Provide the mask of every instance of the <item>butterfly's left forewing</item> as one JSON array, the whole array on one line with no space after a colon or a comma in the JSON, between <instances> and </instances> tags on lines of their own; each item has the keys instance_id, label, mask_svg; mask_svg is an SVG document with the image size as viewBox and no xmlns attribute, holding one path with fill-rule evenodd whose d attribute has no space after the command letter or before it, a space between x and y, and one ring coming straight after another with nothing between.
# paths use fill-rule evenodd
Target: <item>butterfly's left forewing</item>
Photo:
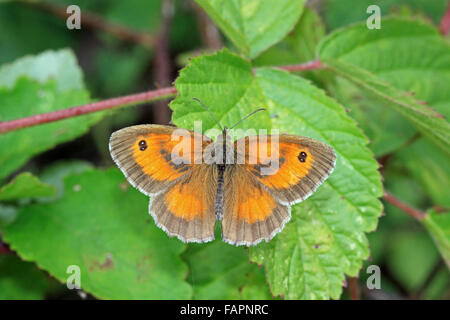
<instances>
[{"instance_id":1,"label":"butterfly's left forewing","mask_svg":"<svg viewBox=\"0 0 450 320\"><path fill-rule=\"evenodd\" d=\"M334 149L326 144L314 139L306 137L283 134L278 136L268 136L268 138L262 141L257 137L246 137L245 140L246 151L248 155L245 167L259 183L263 185L280 203L292 205L304 200L312 194L332 172L335 166L336 157ZM252 164L248 159L257 159ZM239 140L235 143L239 144Z\"/></svg>"},{"instance_id":2,"label":"butterfly's left forewing","mask_svg":"<svg viewBox=\"0 0 450 320\"><path fill-rule=\"evenodd\" d=\"M238 245L254 245L263 240L268 241L283 229L284 225L290 218L290 206L305 199L312 194L323 181L327 178L334 168L336 156L334 150L327 145L316 140L304 137L289 135L281 135L277 136L269 136L262 140L257 137L246 137L235 142L236 162L245 158L245 163L227 167L225 174L224 203L224 215L222 223L222 232L224 240L230 243Z\"/></svg>"}]
</instances>

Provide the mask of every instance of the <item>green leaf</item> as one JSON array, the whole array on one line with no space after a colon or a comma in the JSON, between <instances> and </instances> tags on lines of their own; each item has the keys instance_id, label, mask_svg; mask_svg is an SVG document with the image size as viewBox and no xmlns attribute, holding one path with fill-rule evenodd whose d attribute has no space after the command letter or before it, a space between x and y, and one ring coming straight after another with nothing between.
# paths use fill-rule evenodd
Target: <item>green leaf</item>
<instances>
[{"instance_id":1,"label":"green leaf","mask_svg":"<svg viewBox=\"0 0 450 320\"><path fill-rule=\"evenodd\" d=\"M427 194L431 197L433 204L449 208L450 206L449 188L450 184L450 168L448 164L449 160L449 156L423 138L422 138L405 148L399 151L396 155L401 161L402 168L406 167L410 175L423 186L423 188ZM421 166L417 166L419 162Z\"/></svg>"},{"instance_id":2,"label":"green leaf","mask_svg":"<svg viewBox=\"0 0 450 320\"><path fill-rule=\"evenodd\" d=\"M394 277L409 291L414 291L420 288L439 260L439 255L432 241L425 232L411 231L397 232L391 235L387 256L387 266Z\"/></svg>"},{"instance_id":3,"label":"green leaf","mask_svg":"<svg viewBox=\"0 0 450 320\"><path fill-rule=\"evenodd\" d=\"M25 198L47 197L55 195L56 189L52 186L42 182L39 179L28 172L25 172L15 177L11 182L4 186L0 190L0 201L12 201Z\"/></svg>"},{"instance_id":4,"label":"green leaf","mask_svg":"<svg viewBox=\"0 0 450 320\"><path fill-rule=\"evenodd\" d=\"M99 48L94 58L97 70L96 86L101 90L102 94L106 96L115 96L127 94L137 88L148 65L152 57L146 49L139 47L133 47L128 50L123 50L119 51L112 46L104 48Z\"/></svg>"},{"instance_id":5,"label":"green leaf","mask_svg":"<svg viewBox=\"0 0 450 320\"><path fill-rule=\"evenodd\" d=\"M433 141L446 152L450 152L450 125L437 111L447 115L450 104L450 48L434 28L422 22L403 19L386 19L382 21L383 27L379 30L368 30L365 24L359 24L336 31L327 37L319 46L318 53L320 58L329 69L353 82L388 104L391 108L399 113L424 135ZM424 105L422 99L426 101L430 106Z\"/></svg>"},{"instance_id":6,"label":"green leaf","mask_svg":"<svg viewBox=\"0 0 450 320\"><path fill-rule=\"evenodd\" d=\"M101 119L103 113L98 113L73 118L6 133L0 134L0 177L4 177L20 167L33 156L46 150L50 149L60 143L71 140L85 133L90 127ZM0 120L6 121L83 104L89 103L89 94L84 90L71 90L62 92L57 89L58 84L53 81L49 81L43 84L21 77L13 88L0 88L0 99L2 103L0 107Z\"/></svg>"},{"instance_id":7,"label":"green leaf","mask_svg":"<svg viewBox=\"0 0 450 320\"><path fill-rule=\"evenodd\" d=\"M300 19L292 31L281 41L263 53L252 62L256 66L265 66L289 64L296 64L303 62L314 60L316 57L316 48L319 43L325 36L325 27L322 22L320 16L313 10L307 7L305 7Z\"/></svg>"},{"instance_id":8,"label":"green leaf","mask_svg":"<svg viewBox=\"0 0 450 320\"><path fill-rule=\"evenodd\" d=\"M56 51L50 50L34 56L29 55L18 59L11 63L5 64L0 67L0 87L6 87L12 89L15 85L19 78L26 76L41 83L45 83L51 80L55 80L58 91L65 91L71 89L84 89L83 78L82 72L77 63L74 53L69 48Z\"/></svg>"},{"instance_id":9,"label":"green leaf","mask_svg":"<svg viewBox=\"0 0 450 320\"><path fill-rule=\"evenodd\" d=\"M231 246L221 241L219 236L217 240L209 244L191 244L185 254L185 258L191 271L187 278L192 286L194 294L194 299L270 299L271 295L265 280L263 269L258 267L254 264L250 264L248 257L248 253L244 248Z\"/></svg>"},{"instance_id":10,"label":"green leaf","mask_svg":"<svg viewBox=\"0 0 450 320\"><path fill-rule=\"evenodd\" d=\"M13 222L16 218L17 214L17 207L12 205L6 205L0 204L0 230L1 232L1 227L8 224Z\"/></svg>"},{"instance_id":11,"label":"green leaf","mask_svg":"<svg viewBox=\"0 0 450 320\"><path fill-rule=\"evenodd\" d=\"M84 88L81 70L72 51L66 49L57 51L48 51L36 56L28 56L0 67L0 121L6 121L84 104L90 101L88 92ZM20 167L33 156L51 148L60 143L71 140L85 133L89 127L101 119L103 113L94 114L78 117L2 134L0 136L0 178L4 177Z\"/></svg>"},{"instance_id":12,"label":"green leaf","mask_svg":"<svg viewBox=\"0 0 450 320\"><path fill-rule=\"evenodd\" d=\"M48 202L62 197L64 193L64 181L65 177L71 174L77 173L79 174L83 172L93 168L92 164L86 161L80 160L66 160L53 163L44 169L39 175L40 180L55 187L56 189L56 193L54 197L47 197L38 200Z\"/></svg>"},{"instance_id":13,"label":"green leaf","mask_svg":"<svg viewBox=\"0 0 450 320\"><path fill-rule=\"evenodd\" d=\"M161 229L157 228L148 212L148 198L129 186L118 169L111 169L103 171L92 170L68 176L65 181L65 197L52 203L25 206L20 209L16 221L5 228L3 238L25 261L33 261L63 283L69 275L66 271L69 265L76 265L80 267L82 289L100 298L109 299L186 299L191 297L191 287L184 281L187 271L186 265L182 262L179 256L186 246L178 240L169 238Z\"/></svg>"},{"instance_id":14,"label":"green leaf","mask_svg":"<svg viewBox=\"0 0 450 320\"><path fill-rule=\"evenodd\" d=\"M76 59L71 50L64 49L57 51L47 51L39 55L21 58L14 62L0 67L0 121L6 121L62 109L90 102L88 93L84 88L81 69L77 64ZM85 133L89 127L99 121L104 113L98 113L69 119L7 133L0 134L0 178L4 177L20 167L33 156L51 148L60 143L71 140Z\"/></svg>"},{"instance_id":15,"label":"green leaf","mask_svg":"<svg viewBox=\"0 0 450 320\"><path fill-rule=\"evenodd\" d=\"M71 140L87 132L88 128L102 118L102 112L73 118L0 134L0 177L5 177L13 171L19 168L29 160L32 156L52 148L58 144ZM13 89L0 88L0 120L5 121L66 108L87 103L89 99L88 93L84 90L73 90L62 92L58 91L56 83L52 81L43 84L24 78L20 78Z\"/></svg>"},{"instance_id":16,"label":"green leaf","mask_svg":"<svg viewBox=\"0 0 450 320\"><path fill-rule=\"evenodd\" d=\"M111 1L104 16L109 20L115 23L126 26L132 29L149 32L156 32L160 23L162 1L158 0L149 1L133 0L127 1Z\"/></svg>"},{"instance_id":17,"label":"green leaf","mask_svg":"<svg viewBox=\"0 0 450 320\"><path fill-rule=\"evenodd\" d=\"M4 254L0 256L0 300L29 300L44 299L46 294L50 287L50 282L45 273L39 269L32 263L22 261L16 256L12 254Z\"/></svg>"},{"instance_id":18,"label":"green leaf","mask_svg":"<svg viewBox=\"0 0 450 320\"><path fill-rule=\"evenodd\" d=\"M430 210L422 221L425 226L435 242L438 248L449 269L450 267L450 212L443 212L439 213L434 210Z\"/></svg>"},{"instance_id":19,"label":"green leaf","mask_svg":"<svg viewBox=\"0 0 450 320\"><path fill-rule=\"evenodd\" d=\"M333 146L337 153L336 170L311 198L293 207L291 220L282 232L268 243L264 243L250 249L251 260L264 265L273 296L281 295L290 299L339 298L345 274L356 276L363 261L369 254L365 232L374 231L381 212L381 204L377 198L381 196L381 184L377 164L367 146L367 140L351 118L347 116L344 108L306 80L283 71L266 68L252 69L248 62L226 50L211 56L204 56L192 59L190 65L183 69L175 84L180 95L170 104L173 111L173 122L181 127L194 128L194 121L203 120L203 130L214 127L214 123L202 108L192 101L192 96L204 101L222 124L227 126L236 122L244 115L258 107L269 108L270 118L260 114L243 123L242 128L270 128L293 134L303 135L318 139Z\"/></svg>"},{"instance_id":20,"label":"green leaf","mask_svg":"<svg viewBox=\"0 0 450 320\"><path fill-rule=\"evenodd\" d=\"M430 282L426 289L424 290L423 295L424 299L433 300L442 300L448 298L449 289L450 277L450 273L448 269L444 267L439 269L433 277Z\"/></svg>"},{"instance_id":21,"label":"green leaf","mask_svg":"<svg viewBox=\"0 0 450 320\"><path fill-rule=\"evenodd\" d=\"M247 61L225 49L213 55L193 59L190 65L182 70L175 83L176 88L180 94L170 105L173 111L173 121L178 127L193 128L195 120L202 120L203 132L217 126L206 110L196 101L191 98L197 97L212 111L216 119L224 126L230 127L256 108L267 105L265 99L252 73L251 64ZM263 128L270 128L270 116L265 113L261 113L256 116L250 118L245 122L245 126L256 129Z\"/></svg>"},{"instance_id":22,"label":"green leaf","mask_svg":"<svg viewBox=\"0 0 450 320\"><path fill-rule=\"evenodd\" d=\"M402 147L406 144L418 134L416 129L401 115L393 110L387 108L380 99L369 95L354 84L346 79L338 77L333 83L327 82L327 88L330 92L337 100L348 108L350 116L356 120L370 140L370 147L377 157L391 153Z\"/></svg>"},{"instance_id":23,"label":"green leaf","mask_svg":"<svg viewBox=\"0 0 450 320\"><path fill-rule=\"evenodd\" d=\"M278 0L275 5L272 0L195 0L208 14L219 27L236 46L240 51L250 58L254 58L262 52L282 39L295 25L303 10L306 0Z\"/></svg>"},{"instance_id":24,"label":"green leaf","mask_svg":"<svg viewBox=\"0 0 450 320\"><path fill-rule=\"evenodd\" d=\"M447 0L435 0L431 1L427 0L381 0L377 1L369 0L360 0L356 1L352 0L326 0L323 10L326 21L330 29L335 29L339 27L347 26L348 24L360 21L365 21L371 14L367 13L367 8L371 5L376 5L380 7L381 15L384 16L391 12L405 7L421 11L432 17L435 22L439 22L447 6Z\"/></svg>"},{"instance_id":25,"label":"green leaf","mask_svg":"<svg viewBox=\"0 0 450 320\"><path fill-rule=\"evenodd\" d=\"M385 190L403 202L415 208L423 208L429 206L429 200L426 195L424 190L420 184L409 172L405 171L404 163L395 158L392 158L387 167L383 168L384 190ZM384 200L384 207L385 217L383 217L384 224L393 229L399 229L406 224L414 225L416 223L415 219L408 215L402 210L388 202Z\"/></svg>"},{"instance_id":26,"label":"green leaf","mask_svg":"<svg viewBox=\"0 0 450 320\"><path fill-rule=\"evenodd\" d=\"M25 5L17 1L9 1L9 3L2 3L0 6L0 42L2 46L0 53L0 64L7 62L27 54L40 52L44 50L68 47L76 47L77 32L68 32L65 20L50 14L41 10L37 10L31 5Z\"/></svg>"}]
</instances>

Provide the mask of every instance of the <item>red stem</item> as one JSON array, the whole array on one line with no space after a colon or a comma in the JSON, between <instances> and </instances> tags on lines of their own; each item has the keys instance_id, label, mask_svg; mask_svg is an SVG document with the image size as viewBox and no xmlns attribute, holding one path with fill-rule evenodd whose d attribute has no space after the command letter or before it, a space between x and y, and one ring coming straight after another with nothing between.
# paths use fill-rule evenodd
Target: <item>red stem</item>
<instances>
[{"instance_id":1,"label":"red stem","mask_svg":"<svg viewBox=\"0 0 450 320\"><path fill-rule=\"evenodd\" d=\"M13 252L6 243L3 243L0 239L0 255L3 254L12 254Z\"/></svg>"},{"instance_id":2,"label":"red stem","mask_svg":"<svg viewBox=\"0 0 450 320\"><path fill-rule=\"evenodd\" d=\"M316 60L308 62L302 64L290 65L278 66L279 69L282 69L288 71L305 71L309 70L322 68L323 65L322 64L320 60Z\"/></svg>"},{"instance_id":3,"label":"red stem","mask_svg":"<svg viewBox=\"0 0 450 320\"><path fill-rule=\"evenodd\" d=\"M419 220L423 219L426 215L426 214L411 207L407 205L392 195L385 191L383 196L385 200L403 211L407 214L414 218Z\"/></svg>"},{"instance_id":4,"label":"red stem","mask_svg":"<svg viewBox=\"0 0 450 320\"><path fill-rule=\"evenodd\" d=\"M348 279L348 283L349 295L351 300L360 300L360 295L358 285L358 279L355 277L351 277Z\"/></svg>"},{"instance_id":5,"label":"red stem","mask_svg":"<svg viewBox=\"0 0 450 320\"><path fill-rule=\"evenodd\" d=\"M136 104L150 101L163 99L177 94L176 87L167 87L159 89L105 100L88 104L55 111L31 116L23 118L8 121L0 122L0 133L7 132L46 123L91 113L123 106ZM302 71L321 68L323 64L318 60L297 65L278 66L277 68L289 71Z\"/></svg>"},{"instance_id":6,"label":"red stem","mask_svg":"<svg viewBox=\"0 0 450 320\"><path fill-rule=\"evenodd\" d=\"M442 19L441 20L440 27L440 31L442 35L446 35L449 33L450 29L450 2L449 2L445 13Z\"/></svg>"},{"instance_id":7,"label":"red stem","mask_svg":"<svg viewBox=\"0 0 450 320\"><path fill-rule=\"evenodd\" d=\"M140 103L147 102L152 100L161 99L175 95L177 92L174 87L168 87L155 90L109 99L80 106L77 106L65 109L58 110L47 113L35 115L29 117L8 121L0 122L0 133L11 131L23 128L69 118L113 108Z\"/></svg>"}]
</instances>

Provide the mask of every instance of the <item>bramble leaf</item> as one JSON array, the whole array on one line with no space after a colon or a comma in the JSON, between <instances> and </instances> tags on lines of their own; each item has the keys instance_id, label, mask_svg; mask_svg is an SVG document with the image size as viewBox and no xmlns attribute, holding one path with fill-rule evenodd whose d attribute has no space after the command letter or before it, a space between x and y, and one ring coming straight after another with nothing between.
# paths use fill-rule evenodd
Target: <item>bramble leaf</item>
<instances>
[{"instance_id":1,"label":"bramble leaf","mask_svg":"<svg viewBox=\"0 0 450 320\"><path fill-rule=\"evenodd\" d=\"M354 83L383 101L406 119L418 130L446 152L450 154L450 126L440 113L447 117L450 104L450 47L433 27L422 22L394 18L383 20L381 30L369 30L364 23L354 25L337 31L328 36L321 44L318 49L318 54L323 63L331 70ZM422 102L426 101L427 105Z\"/></svg>"},{"instance_id":2,"label":"bramble leaf","mask_svg":"<svg viewBox=\"0 0 450 320\"><path fill-rule=\"evenodd\" d=\"M186 266L179 257L186 245L175 239L169 239L161 229L157 228L148 212L148 198L129 186L118 169L109 169L104 171L92 170L68 176L65 181L65 193L64 197L51 203L28 205L20 208L16 220L4 228L3 240L25 260L36 262L39 267L46 270L61 282L65 282L68 276L67 268L72 265L80 266L82 289L100 298L107 299L189 299L192 293L190 285L184 281L187 271Z\"/></svg>"},{"instance_id":3,"label":"bramble leaf","mask_svg":"<svg viewBox=\"0 0 450 320\"><path fill-rule=\"evenodd\" d=\"M299 20L292 31L281 41L264 52L257 58L253 60L254 66L268 66L279 65L296 64L313 60L316 58L316 47L325 36L326 33L325 26L317 12L307 7L306 6Z\"/></svg>"},{"instance_id":4,"label":"bramble leaf","mask_svg":"<svg viewBox=\"0 0 450 320\"><path fill-rule=\"evenodd\" d=\"M77 63L76 57L72 51L68 49L64 49L56 51L49 50L34 56L29 55L18 59L14 62L5 64L0 67L0 87L6 87L12 89L20 77L27 77L41 83L45 83L51 80L54 80L59 91L63 91L75 89L84 89L83 77L82 72Z\"/></svg>"},{"instance_id":5,"label":"bramble leaf","mask_svg":"<svg viewBox=\"0 0 450 320\"><path fill-rule=\"evenodd\" d=\"M433 205L439 205L448 208L450 207L449 186L450 188L450 168L448 164L450 158L444 152L424 138L421 138L410 145L398 151L396 155L401 161L402 167L407 169L410 175L415 178L416 181L420 183L425 191L433 201ZM417 166L418 162L422 165Z\"/></svg>"},{"instance_id":6,"label":"bramble leaf","mask_svg":"<svg viewBox=\"0 0 450 320\"><path fill-rule=\"evenodd\" d=\"M327 88L330 92L337 100L348 108L350 116L356 120L370 140L370 147L374 154L378 157L391 153L401 148L411 140L418 134L416 129L400 114L395 111L388 108L379 98L369 95L353 83L348 80L341 77L336 77L334 83L328 83Z\"/></svg>"},{"instance_id":7,"label":"bramble leaf","mask_svg":"<svg viewBox=\"0 0 450 320\"><path fill-rule=\"evenodd\" d=\"M291 64L296 64L316 59L315 58L315 50L321 39L325 37L325 27L322 22L319 15L313 10L305 7L303 12L298 22L290 33L281 41L263 53L252 62L256 66L267 66Z\"/></svg>"},{"instance_id":8,"label":"bramble leaf","mask_svg":"<svg viewBox=\"0 0 450 320\"><path fill-rule=\"evenodd\" d=\"M356 1L352 0L327 0L324 5L323 11L327 24L331 30L351 24L360 21L365 21L373 12L367 14L367 8L371 5L376 5L380 7L382 17L400 10L406 8L415 12L425 13L434 19L435 22L439 22L442 17L442 13L445 12L448 2L447 0L435 0L431 1L425 0L384 0L375 2L372 0L360 0Z\"/></svg>"},{"instance_id":9,"label":"bramble leaf","mask_svg":"<svg viewBox=\"0 0 450 320\"><path fill-rule=\"evenodd\" d=\"M40 55L20 59L14 63L2 67L0 73L0 121L6 121L66 108L90 102L89 94L83 87L81 71L70 51L64 50L55 52L47 52ZM104 113L96 113L41 125L16 131L0 134L0 178L6 176L23 165L33 156L51 148L58 144L71 140L85 133L90 127L101 119Z\"/></svg>"},{"instance_id":10,"label":"bramble leaf","mask_svg":"<svg viewBox=\"0 0 450 320\"><path fill-rule=\"evenodd\" d=\"M244 248L231 246L221 241L219 235L215 241L209 245L199 244L193 244L189 245L188 250L183 254L188 265L190 271L187 279L193 287L194 299L271 299L272 297L266 282L263 269L249 262L248 257L248 253Z\"/></svg>"},{"instance_id":11,"label":"bramble leaf","mask_svg":"<svg viewBox=\"0 0 450 320\"><path fill-rule=\"evenodd\" d=\"M306 80L283 71L267 68L259 68L252 71L250 63L224 49L211 56L204 56L192 59L190 64L181 73L175 84L180 95L170 104L173 111L173 122L179 126L193 129L195 120L203 120L203 131L214 127L214 123L202 108L191 101L193 96L203 100L222 124L227 126L238 121L242 116L258 107L267 107L270 118L261 114L243 123L241 128L270 128L293 134L303 135L318 139L334 147L337 153L336 170L311 198L293 207L291 220L282 232L269 242L250 248L250 259L265 266L267 278L274 296L280 295L290 299L338 298L341 292L345 274L356 276L363 261L369 254L365 232L374 231L381 212L381 204L377 198L381 196L381 184L377 164L367 146L367 140L351 118L347 116L344 108Z\"/></svg>"},{"instance_id":12,"label":"bramble leaf","mask_svg":"<svg viewBox=\"0 0 450 320\"><path fill-rule=\"evenodd\" d=\"M441 212L439 213L434 210L430 210L427 215L423 221L425 226L431 235L436 244L449 269L450 267L450 212Z\"/></svg>"},{"instance_id":13,"label":"bramble leaf","mask_svg":"<svg viewBox=\"0 0 450 320\"><path fill-rule=\"evenodd\" d=\"M283 38L294 27L302 12L306 0L279 0L275 3L270 0L195 0L208 14L213 20L236 46L240 51L250 58L254 58L262 52Z\"/></svg>"},{"instance_id":14,"label":"bramble leaf","mask_svg":"<svg viewBox=\"0 0 450 320\"><path fill-rule=\"evenodd\" d=\"M194 97L199 98L213 113L216 119L224 126L230 127L258 107L265 107L265 100L252 74L251 63L231 53L226 49L210 56L204 56L191 60L195 67L188 66L182 70L175 83L177 90L181 93L170 105L173 111L173 120L179 127L194 128L194 123L197 119L202 121L203 131L213 128L217 128L215 122L198 102L193 100ZM257 129L270 128L270 119L268 113L260 113L256 116L249 118L243 126ZM242 123L239 127L243 127Z\"/></svg>"},{"instance_id":15,"label":"bramble leaf","mask_svg":"<svg viewBox=\"0 0 450 320\"><path fill-rule=\"evenodd\" d=\"M36 266L32 263L22 261L16 256L12 254L4 254L0 256L0 300L29 300L44 299L47 292L50 288L51 283L44 272L36 268Z\"/></svg>"},{"instance_id":16,"label":"bramble leaf","mask_svg":"<svg viewBox=\"0 0 450 320\"><path fill-rule=\"evenodd\" d=\"M81 160L64 160L53 163L45 168L39 175L39 179L43 182L51 185L56 188L56 193L53 197L49 197L38 199L42 202L48 202L62 197L64 193L65 186L64 185L64 180L66 176L76 173L79 174L83 172L93 168L93 166L91 163Z\"/></svg>"},{"instance_id":17,"label":"bramble leaf","mask_svg":"<svg viewBox=\"0 0 450 320\"><path fill-rule=\"evenodd\" d=\"M48 197L53 195L56 193L56 189L52 186L48 184L44 183L27 171L15 177L11 182L4 186L0 190L0 201L12 201L25 198Z\"/></svg>"},{"instance_id":18,"label":"bramble leaf","mask_svg":"<svg viewBox=\"0 0 450 320\"><path fill-rule=\"evenodd\" d=\"M429 236L422 230L408 230L394 233L389 242L386 256L387 266L398 281L407 289L413 291L418 290L424 282L439 260L439 255L437 250Z\"/></svg>"}]
</instances>

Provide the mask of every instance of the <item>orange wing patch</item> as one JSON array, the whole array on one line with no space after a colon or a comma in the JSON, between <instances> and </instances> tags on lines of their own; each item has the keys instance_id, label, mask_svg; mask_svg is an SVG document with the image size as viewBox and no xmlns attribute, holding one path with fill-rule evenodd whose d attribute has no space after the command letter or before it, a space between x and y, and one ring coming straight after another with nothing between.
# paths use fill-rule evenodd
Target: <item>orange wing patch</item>
<instances>
[{"instance_id":1,"label":"orange wing patch","mask_svg":"<svg viewBox=\"0 0 450 320\"><path fill-rule=\"evenodd\" d=\"M176 217L184 219L190 221L196 218L202 219L202 218L207 212L211 208L208 204L204 195L204 189L200 190L191 185L185 184L178 184L171 189L165 196L165 202L167 207Z\"/></svg>"},{"instance_id":2,"label":"orange wing patch","mask_svg":"<svg viewBox=\"0 0 450 320\"><path fill-rule=\"evenodd\" d=\"M155 219L157 225L166 230L169 235L173 235L186 242L204 242L214 240L214 229L216 221L214 206L215 191L217 187L217 171L214 166L204 165L196 165L185 175L177 181L165 192L159 193L151 199L150 212Z\"/></svg>"},{"instance_id":3,"label":"orange wing patch","mask_svg":"<svg viewBox=\"0 0 450 320\"><path fill-rule=\"evenodd\" d=\"M246 155L247 153L246 163L250 166L249 171L253 173L259 181L269 188L278 189L286 189L298 184L300 180L306 176L312 167L314 162L314 157L311 153L309 148L305 146L299 146L299 144L271 141L270 136L266 141L262 141L255 139L250 139L246 141ZM267 170L265 174L261 173L263 168Z\"/></svg>"},{"instance_id":4,"label":"orange wing patch","mask_svg":"<svg viewBox=\"0 0 450 320\"><path fill-rule=\"evenodd\" d=\"M260 183L248 171L243 164L225 168L224 179L225 183L224 188L224 211L222 223L222 236L224 241L237 245L254 245L264 239L268 241L279 231L290 218L290 214L289 207L278 203L275 197Z\"/></svg>"},{"instance_id":5,"label":"orange wing patch","mask_svg":"<svg viewBox=\"0 0 450 320\"><path fill-rule=\"evenodd\" d=\"M239 192L239 199L236 204L235 208L232 211L235 217L239 220L244 219L247 223L252 224L258 221L264 221L273 211L276 206L276 203L273 197L261 188L253 188L244 193Z\"/></svg>"},{"instance_id":6,"label":"orange wing patch","mask_svg":"<svg viewBox=\"0 0 450 320\"><path fill-rule=\"evenodd\" d=\"M233 201L226 201L226 204L230 206L224 210L231 213L236 220L245 220L246 223L252 224L256 222L266 220L273 212L277 204L274 198L261 186L252 180L250 176L244 177L249 174L238 168L235 174L231 173L230 174L226 173L225 181L227 181L225 188L225 198L229 198ZM235 190L232 193L231 190Z\"/></svg>"},{"instance_id":7,"label":"orange wing patch","mask_svg":"<svg viewBox=\"0 0 450 320\"><path fill-rule=\"evenodd\" d=\"M308 174L314 162L314 158L307 147L300 148L296 145L284 143L279 143L279 166L277 170L275 170L273 174L257 176L257 179L262 183L271 188L280 189L288 188L299 183L300 180ZM254 170L259 168L253 168Z\"/></svg>"},{"instance_id":8,"label":"orange wing patch","mask_svg":"<svg viewBox=\"0 0 450 320\"><path fill-rule=\"evenodd\" d=\"M148 175L153 179L160 181L172 181L184 175L191 166L201 160L203 145L208 143L202 140L201 136L197 136L194 133L189 136L183 136L178 140L172 140L172 134L156 133L151 133L138 136L132 146L132 154L135 161L142 169L144 173ZM198 137L199 140L195 141L195 137Z\"/></svg>"}]
</instances>

